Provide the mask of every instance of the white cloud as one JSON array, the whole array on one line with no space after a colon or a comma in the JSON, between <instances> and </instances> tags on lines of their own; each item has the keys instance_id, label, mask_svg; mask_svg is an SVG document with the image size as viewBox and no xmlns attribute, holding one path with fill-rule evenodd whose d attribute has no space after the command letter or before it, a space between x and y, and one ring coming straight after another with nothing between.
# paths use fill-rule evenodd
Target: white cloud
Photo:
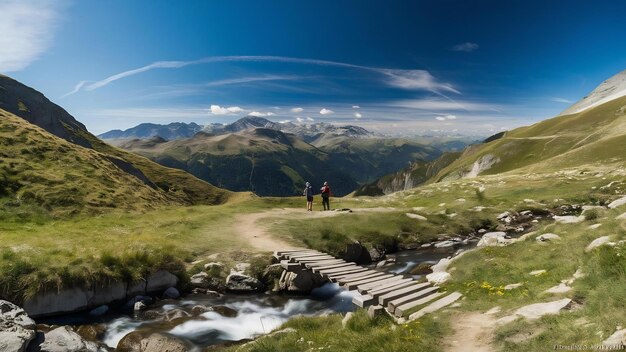
<instances>
[{"instance_id":1,"label":"white cloud","mask_svg":"<svg viewBox=\"0 0 626 352\"><path fill-rule=\"evenodd\" d=\"M59 11L64 1L60 2L32 0L5 0L0 2L0 72L10 72L19 71L25 68L40 57L51 45L55 28L59 18Z\"/></svg>"},{"instance_id":2,"label":"white cloud","mask_svg":"<svg viewBox=\"0 0 626 352\"><path fill-rule=\"evenodd\" d=\"M550 100L554 102L570 104L572 104L575 102L564 98L556 97L552 97Z\"/></svg>"},{"instance_id":3,"label":"white cloud","mask_svg":"<svg viewBox=\"0 0 626 352\"><path fill-rule=\"evenodd\" d=\"M283 124L291 122L291 120L282 120L277 122L281 123L279 124Z\"/></svg>"},{"instance_id":4,"label":"white cloud","mask_svg":"<svg viewBox=\"0 0 626 352\"><path fill-rule=\"evenodd\" d=\"M322 108L319 113L322 115L329 115L334 113L335 112L329 109L323 108Z\"/></svg>"},{"instance_id":5,"label":"white cloud","mask_svg":"<svg viewBox=\"0 0 626 352\"><path fill-rule=\"evenodd\" d=\"M428 98L424 99L402 100L389 103L392 106L422 110L442 110L463 111L461 110L470 111L499 111L499 106L485 103L478 103L469 101L444 99L437 99Z\"/></svg>"},{"instance_id":6,"label":"white cloud","mask_svg":"<svg viewBox=\"0 0 626 352\"><path fill-rule=\"evenodd\" d=\"M259 117L266 117L276 115L272 112L263 112L253 111L248 114L248 116Z\"/></svg>"},{"instance_id":7,"label":"white cloud","mask_svg":"<svg viewBox=\"0 0 626 352\"><path fill-rule=\"evenodd\" d=\"M426 70L398 69L393 69L365 66L339 62L323 60L297 58L274 56L213 56L190 61L158 61L148 65L116 74L96 82L83 86L81 90L91 91L102 87L120 79L155 69L170 68L180 68L192 65L207 64L221 62L283 62L307 65L328 66L341 67L351 69L363 70L376 73L383 76L383 82L391 87L410 90L425 90L441 94L441 91L445 91L460 94L451 84L440 82Z\"/></svg>"},{"instance_id":8,"label":"white cloud","mask_svg":"<svg viewBox=\"0 0 626 352\"><path fill-rule=\"evenodd\" d=\"M446 119L445 117L441 116L437 116L435 119L439 121L445 121Z\"/></svg>"},{"instance_id":9,"label":"white cloud","mask_svg":"<svg viewBox=\"0 0 626 352\"><path fill-rule=\"evenodd\" d=\"M292 108L290 111L294 113L299 113L303 112L304 109L300 107L294 107L296 108Z\"/></svg>"},{"instance_id":10,"label":"white cloud","mask_svg":"<svg viewBox=\"0 0 626 352\"><path fill-rule=\"evenodd\" d=\"M446 115L441 115L436 117L436 119L440 121L451 120L456 120L457 118L457 116L455 115L448 114Z\"/></svg>"},{"instance_id":11,"label":"white cloud","mask_svg":"<svg viewBox=\"0 0 626 352\"><path fill-rule=\"evenodd\" d=\"M222 107L218 105L211 105L210 109L210 113L214 115L227 115L227 114L243 112L245 110L241 108L236 106L230 107Z\"/></svg>"},{"instance_id":12,"label":"white cloud","mask_svg":"<svg viewBox=\"0 0 626 352\"><path fill-rule=\"evenodd\" d=\"M362 114L358 112L357 112L353 114L355 115L354 116L357 118L362 118Z\"/></svg>"},{"instance_id":13,"label":"white cloud","mask_svg":"<svg viewBox=\"0 0 626 352\"><path fill-rule=\"evenodd\" d=\"M476 43L470 42L466 42L464 43L458 44L450 48L454 51L467 52L471 52L477 50L480 46Z\"/></svg>"},{"instance_id":14,"label":"white cloud","mask_svg":"<svg viewBox=\"0 0 626 352\"><path fill-rule=\"evenodd\" d=\"M316 120L310 117L306 117L306 120L310 122L312 122Z\"/></svg>"},{"instance_id":15,"label":"white cloud","mask_svg":"<svg viewBox=\"0 0 626 352\"><path fill-rule=\"evenodd\" d=\"M352 108L354 109L358 109L361 107L358 105L353 105Z\"/></svg>"},{"instance_id":16,"label":"white cloud","mask_svg":"<svg viewBox=\"0 0 626 352\"><path fill-rule=\"evenodd\" d=\"M305 120L303 118L299 117L297 117L296 120L297 122L301 123Z\"/></svg>"}]
</instances>

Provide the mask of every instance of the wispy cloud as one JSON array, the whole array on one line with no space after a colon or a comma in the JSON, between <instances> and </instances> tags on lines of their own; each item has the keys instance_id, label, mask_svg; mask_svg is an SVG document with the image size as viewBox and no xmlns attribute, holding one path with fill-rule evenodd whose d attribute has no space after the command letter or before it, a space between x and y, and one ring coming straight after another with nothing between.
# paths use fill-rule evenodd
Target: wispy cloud
<instances>
[{"instance_id":1,"label":"wispy cloud","mask_svg":"<svg viewBox=\"0 0 626 352\"><path fill-rule=\"evenodd\" d=\"M322 108L319 113L322 115L329 115L334 113L335 112L331 110L326 108Z\"/></svg>"},{"instance_id":2,"label":"wispy cloud","mask_svg":"<svg viewBox=\"0 0 626 352\"><path fill-rule=\"evenodd\" d=\"M290 111L293 113L300 113L304 111L304 109L300 107L294 107L296 108L292 108Z\"/></svg>"},{"instance_id":3,"label":"wispy cloud","mask_svg":"<svg viewBox=\"0 0 626 352\"><path fill-rule=\"evenodd\" d=\"M427 99L400 100L387 103L391 106L422 110L437 111L460 111L500 111L500 107L496 105L486 103L482 103L460 100L451 100L426 98Z\"/></svg>"},{"instance_id":4,"label":"wispy cloud","mask_svg":"<svg viewBox=\"0 0 626 352\"><path fill-rule=\"evenodd\" d=\"M43 1L35 0L2 0L0 4L0 72L12 72L24 69L37 59L51 46L55 28L59 18L59 12L64 2Z\"/></svg>"},{"instance_id":5,"label":"wispy cloud","mask_svg":"<svg viewBox=\"0 0 626 352\"><path fill-rule=\"evenodd\" d=\"M561 103L572 104L575 102L564 98L558 97L551 97L550 100L554 102Z\"/></svg>"},{"instance_id":6,"label":"wispy cloud","mask_svg":"<svg viewBox=\"0 0 626 352\"><path fill-rule=\"evenodd\" d=\"M361 107L358 105L353 105L352 108L354 109L358 109Z\"/></svg>"},{"instance_id":7,"label":"wispy cloud","mask_svg":"<svg viewBox=\"0 0 626 352\"><path fill-rule=\"evenodd\" d=\"M229 114L242 112L245 110L237 106L229 107L222 107L218 105L211 105L209 110L211 114L216 115L227 115Z\"/></svg>"},{"instance_id":8,"label":"wispy cloud","mask_svg":"<svg viewBox=\"0 0 626 352\"><path fill-rule=\"evenodd\" d=\"M355 113L354 114L355 118L359 119L362 118L362 114L358 112L357 112Z\"/></svg>"},{"instance_id":9,"label":"wispy cloud","mask_svg":"<svg viewBox=\"0 0 626 352\"><path fill-rule=\"evenodd\" d=\"M457 118L457 116L455 115L448 114L446 115L440 115L434 118L437 120L440 121L452 120L456 120Z\"/></svg>"},{"instance_id":10,"label":"wispy cloud","mask_svg":"<svg viewBox=\"0 0 626 352\"><path fill-rule=\"evenodd\" d=\"M471 52L477 50L480 46L476 43L470 42L466 42L464 43L458 44L452 47L451 50L455 51L464 52Z\"/></svg>"},{"instance_id":11,"label":"wispy cloud","mask_svg":"<svg viewBox=\"0 0 626 352\"><path fill-rule=\"evenodd\" d=\"M91 91L105 86L115 81L155 69L174 69L194 65L222 62L280 62L310 65L341 67L349 69L354 69L363 70L376 73L382 76L382 81L388 86L401 89L416 90L423 90L440 93L442 92L451 92L459 94L458 90L448 83L440 82L426 70L412 69L394 69L365 66L339 62L323 60L300 58L273 56L214 56L191 61L160 61L141 67L116 74L96 82L85 84L78 89L77 92L82 90ZM76 93L69 92L68 95Z\"/></svg>"}]
</instances>

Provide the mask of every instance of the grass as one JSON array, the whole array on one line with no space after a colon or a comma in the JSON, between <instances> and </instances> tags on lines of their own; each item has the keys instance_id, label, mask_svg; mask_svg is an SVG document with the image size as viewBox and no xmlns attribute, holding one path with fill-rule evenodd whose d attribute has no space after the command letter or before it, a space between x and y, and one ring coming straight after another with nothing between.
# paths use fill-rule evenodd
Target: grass
<instances>
[{"instance_id":1,"label":"grass","mask_svg":"<svg viewBox=\"0 0 626 352\"><path fill-rule=\"evenodd\" d=\"M297 351L314 350L367 352L372 351L434 351L441 351L441 337L447 330L446 324L431 318L427 318L404 325L396 325L390 318L383 316L370 319L364 311L360 310L342 327L342 316L337 314L324 317L302 317L293 319L283 325L280 329L289 328L295 329L295 332L286 333L268 337L263 337L248 345L230 347L225 351L265 352L276 351Z\"/></svg>"}]
</instances>

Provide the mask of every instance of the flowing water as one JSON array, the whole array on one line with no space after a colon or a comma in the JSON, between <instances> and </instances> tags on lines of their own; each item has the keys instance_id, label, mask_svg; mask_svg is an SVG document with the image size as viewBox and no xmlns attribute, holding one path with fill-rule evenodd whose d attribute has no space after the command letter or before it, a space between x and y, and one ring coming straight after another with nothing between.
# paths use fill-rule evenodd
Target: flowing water
<instances>
[{"instance_id":1,"label":"flowing water","mask_svg":"<svg viewBox=\"0 0 626 352\"><path fill-rule=\"evenodd\" d=\"M200 294L191 294L177 300L163 300L149 307L147 311L136 314L121 308L110 311L103 316L96 318L91 317L86 313L67 315L53 318L43 319L38 323L62 325L98 324L106 330L101 341L114 349L121 339L130 332L137 331L149 334L157 332L174 335L199 350L203 347L229 342L254 338L274 330L293 317L302 315L312 316L338 312L342 313L354 310L352 298L359 293L345 291L336 284L329 283L316 289L309 296L293 296L270 294L227 294L220 297ZM407 274L416 266L422 263L436 264L440 259L456 254L458 246L439 249L425 249L402 251L389 256L396 258L396 262L377 269L400 274ZM215 311L197 312L197 306L216 307Z\"/></svg>"}]
</instances>

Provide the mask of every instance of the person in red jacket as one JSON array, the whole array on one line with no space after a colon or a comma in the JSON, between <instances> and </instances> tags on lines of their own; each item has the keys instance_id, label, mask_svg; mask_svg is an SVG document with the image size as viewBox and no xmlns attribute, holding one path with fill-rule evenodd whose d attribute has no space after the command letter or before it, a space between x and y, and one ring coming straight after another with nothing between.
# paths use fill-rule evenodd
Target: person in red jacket
<instances>
[{"instance_id":1,"label":"person in red jacket","mask_svg":"<svg viewBox=\"0 0 626 352\"><path fill-rule=\"evenodd\" d=\"M324 184L322 188L321 187L321 192L323 207L325 211L330 209L329 199L332 194L331 191L330 187L328 186L328 182L324 182Z\"/></svg>"}]
</instances>

